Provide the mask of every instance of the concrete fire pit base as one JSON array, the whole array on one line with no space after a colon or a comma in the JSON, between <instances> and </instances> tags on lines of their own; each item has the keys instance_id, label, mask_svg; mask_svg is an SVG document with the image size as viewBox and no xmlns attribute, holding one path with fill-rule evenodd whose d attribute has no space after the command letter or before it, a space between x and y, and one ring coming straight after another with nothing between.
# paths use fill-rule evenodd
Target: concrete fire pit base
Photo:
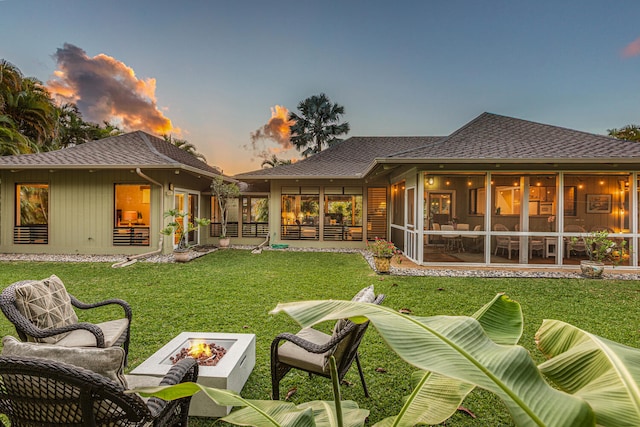
<instances>
[{"instance_id":1,"label":"concrete fire pit base","mask_svg":"<svg viewBox=\"0 0 640 427\"><path fill-rule=\"evenodd\" d=\"M170 358L179 353L182 348L187 348L195 341L204 341L208 343L213 343L226 349L226 353L216 366L199 366L198 383L205 386L231 390L240 393L255 365L255 334L247 334L216 333L196 332L183 332L169 342L150 357L130 372L130 375L144 375L162 378L172 366ZM201 392L193 397L190 405L189 416L220 417L227 415L232 410L231 406L219 406Z\"/></svg>"}]
</instances>

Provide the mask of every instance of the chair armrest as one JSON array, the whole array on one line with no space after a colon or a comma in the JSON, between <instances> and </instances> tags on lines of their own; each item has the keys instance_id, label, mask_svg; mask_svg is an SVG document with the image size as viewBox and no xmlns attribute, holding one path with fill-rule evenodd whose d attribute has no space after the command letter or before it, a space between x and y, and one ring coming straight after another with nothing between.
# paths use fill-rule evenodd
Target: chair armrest
<instances>
[{"instance_id":1,"label":"chair armrest","mask_svg":"<svg viewBox=\"0 0 640 427\"><path fill-rule=\"evenodd\" d=\"M54 336L60 334L70 332L76 330L86 330L94 335L96 339L96 346L103 349L105 345L104 335L101 329L96 325L86 322L82 322L49 329L42 329L38 328L30 322L21 323L22 330L34 338L45 338Z\"/></svg>"},{"instance_id":2,"label":"chair armrest","mask_svg":"<svg viewBox=\"0 0 640 427\"><path fill-rule=\"evenodd\" d=\"M79 300L75 297L73 295L69 294L70 299L73 306L80 309L89 309L108 305L115 304L120 305L123 309L126 317L131 323L132 314L132 310L129 304L125 301L121 299L111 299L98 302L94 303L85 303Z\"/></svg>"},{"instance_id":3,"label":"chair armrest","mask_svg":"<svg viewBox=\"0 0 640 427\"><path fill-rule=\"evenodd\" d=\"M272 356L276 355L280 341L289 341L309 352L319 354L324 353L333 348L352 332L357 325L350 321L347 321L345 326L338 332L333 334L330 340L326 343L322 345L319 345L304 339L292 333L282 333L276 336L272 342L271 347ZM373 304L380 305L385 299L385 294L379 294L374 301Z\"/></svg>"},{"instance_id":4,"label":"chair armrest","mask_svg":"<svg viewBox=\"0 0 640 427\"><path fill-rule=\"evenodd\" d=\"M335 347L343 339L351 332L356 325L349 321L348 324L337 333L333 335L331 339L326 343L322 345L314 343L291 333L282 333L276 336L272 343L272 351L275 351L279 345L280 341L289 341L309 352L319 354L324 353Z\"/></svg>"},{"instance_id":5,"label":"chair armrest","mask_svg":"<svg viewBox=\"0 0 640 427\"><path fill-rule=\"evenodd\" d=\"M197 361L190 356L181 360L170 368L169 372L161 380L160 385L173 385L185 382L197 382L199 367ZM154 419L155 418L170 416L176 406L182 403L187 406L183 409L188 410L188 404L191 397L179 399L174 401L166 401L156 397L152 397L148 400L147 405Z\"/></svg>"}]
</instances>

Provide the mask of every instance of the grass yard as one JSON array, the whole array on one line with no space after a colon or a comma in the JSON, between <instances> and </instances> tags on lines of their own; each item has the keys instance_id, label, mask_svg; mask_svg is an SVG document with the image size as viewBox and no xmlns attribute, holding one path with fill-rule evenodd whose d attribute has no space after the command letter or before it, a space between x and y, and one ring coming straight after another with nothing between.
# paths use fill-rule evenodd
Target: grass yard
<instances>
[{"instance_id":1,"label":"grass yard","mask_svg":"<svg viewBox=\"0 0 640 427\"><path fill-rule=\"evenodd\" d=\"M272 251L264 251L259 255L239 250L222 250L185 264L165 264L137 263L129 267L114 269L107 263L0 262L0 281L5 286L18 280L43 278L55 273L61 278L70 292L82 300L89 302L115 297L124 299L132 305L134 313L128 371L132 369L181 331L214 331L234 333L255 333L257 337L256 366L242 393L245 398L268 399L270 395L269 348L274 336L281 332L297 332L298 326L284 314L273 316L268 313L280 302L317 299L349 299L364 286L374 284L376 292L388 295L383 305L396 309L407 308L417 315L471 315L500 291L522 304L526 327L520 344L532 353L538 362L543 361L534 346L534 335L543 318L560 319L596 334L633 347L640 347L640 283L636 281L618 281L575 279L500 279L376 276L360 254ZM370 410L370 424L397 413L401 407L402 397L410 392L410 374L414 369L398 358L382 341L374 328L370 328L360 347L361 360L371 395L370 399L364 398L355 366L345 378L354 385L342 387L343 398L357 401L360 407ZM500 401L484 391L474 391L463 404L476 415L477 420L460 411L447 422L447 426L487 426L512 425L509 415ZM331 399L331 386L329 380L293 371L281 383L282 397L293 387L298 387L291 400L298 403L318 399ZM3 316L0 322L0 335L16 335L12 327ZM213 425L213 420L192 419L193 426ZM115 313L108 309L99 309L100 321Z\"/></svg>"}]
</instances>

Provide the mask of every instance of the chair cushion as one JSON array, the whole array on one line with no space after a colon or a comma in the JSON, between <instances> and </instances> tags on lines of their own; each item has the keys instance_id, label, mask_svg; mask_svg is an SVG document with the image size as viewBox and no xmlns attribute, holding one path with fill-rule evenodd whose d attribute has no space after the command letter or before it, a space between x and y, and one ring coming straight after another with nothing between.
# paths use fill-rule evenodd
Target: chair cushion
<instances>
[{"instance_id":1,"label":"chair cushion","mask_svg":"<svg viewBox=\"0 0 640 427\"><path fill-rule=\"evenodd\" d=\"M36 326L41 329L45 330L64 326L78 322L78 318L71 303L70 298L61 280L57 276L53 275L48 278L38 281L34 281L18 286L15 291L16 303L18 310ZM38 342L55 343L65 337L66 333L50 337L33 339Z\"/></svg>"},{"instance_id":2,"label":"chair cushion","mask_svg":"<svg viewBox=\"0 0 640 427\"><path fill-rule=\"evenodd\" d=\"M105 339L105 347L111 347L126 330L128 326L128 319L123 318L96 324L102 331ZM63 339L59 340L56 344L60 346L69 347L96 347L97 344L95 336L90 332L86 330L75 330L65 335Z\"/></svg>"},{"instance_id":3,"label":"chair cushion","mask_svg":"<svg viewBox=\"0 0 640 427\"><path fill-rule=\"evenodd\" d=\"M100 348L71 348L48 344L41 343L21 342L11 336L5 336L2 341L3 343L2 355L7 356L20 356L44 359L65 363L93 371L122 385L124 389L128 388L124 373L125 350L120 347Z\"/></svg>"},{"instance_id":4,"label":"chair cushion","mask_svg":"<svg viewBox=\"0 0 640 427\"><path fill-rule=\"evenodd\" d=\"M291 342L287 341L278 348L278 360L286 364L308 371L320 373L324 373L331 355L334 351L329 351L325 353L319 354L309 352ZM330 335L324 333L311 328L304 328L296 334L298 336L306 340L314 343L318 345L322 345L326 343L331 339Z\"/></svg>"}]
</instances>

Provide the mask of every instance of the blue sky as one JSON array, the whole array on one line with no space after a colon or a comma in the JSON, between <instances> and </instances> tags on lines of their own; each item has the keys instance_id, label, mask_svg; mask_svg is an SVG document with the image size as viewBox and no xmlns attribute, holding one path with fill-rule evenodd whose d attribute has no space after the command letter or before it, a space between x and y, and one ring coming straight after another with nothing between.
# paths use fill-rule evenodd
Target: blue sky
<instances>
[{"instance_id":1,"label":"blue sky","mask_svg":"<svg viewBox=\"0 0 640 427\"><path fill-rule=\"evenodd\" d=\"M276 152L280 158L299 157L295 149L283 151L283 145L268 139L259 140L257 146L251 146L251 135L267 123L276 104L293 111L302 99L323 92L346 109L345 120L351 124L350 136L379 135L446 135L485 111L595 133L640 121L638 94L640 86L640 29L637 24L640 1L397 1L192 1L0 0L0 57L12 62L25 74L49 83L61 66L54 54L73 45L86 55L85 65L102 53L115 64L132 69L137 80L124 90L145 87L149 104L160 116L171 120L174 135L188 139L213 164L232 174L260 168L259 152ZM95 84L93 94L83 98L84 109L102 101ZM94 105L96 115L105 110Z\"/></svg>"}]
</instances>

